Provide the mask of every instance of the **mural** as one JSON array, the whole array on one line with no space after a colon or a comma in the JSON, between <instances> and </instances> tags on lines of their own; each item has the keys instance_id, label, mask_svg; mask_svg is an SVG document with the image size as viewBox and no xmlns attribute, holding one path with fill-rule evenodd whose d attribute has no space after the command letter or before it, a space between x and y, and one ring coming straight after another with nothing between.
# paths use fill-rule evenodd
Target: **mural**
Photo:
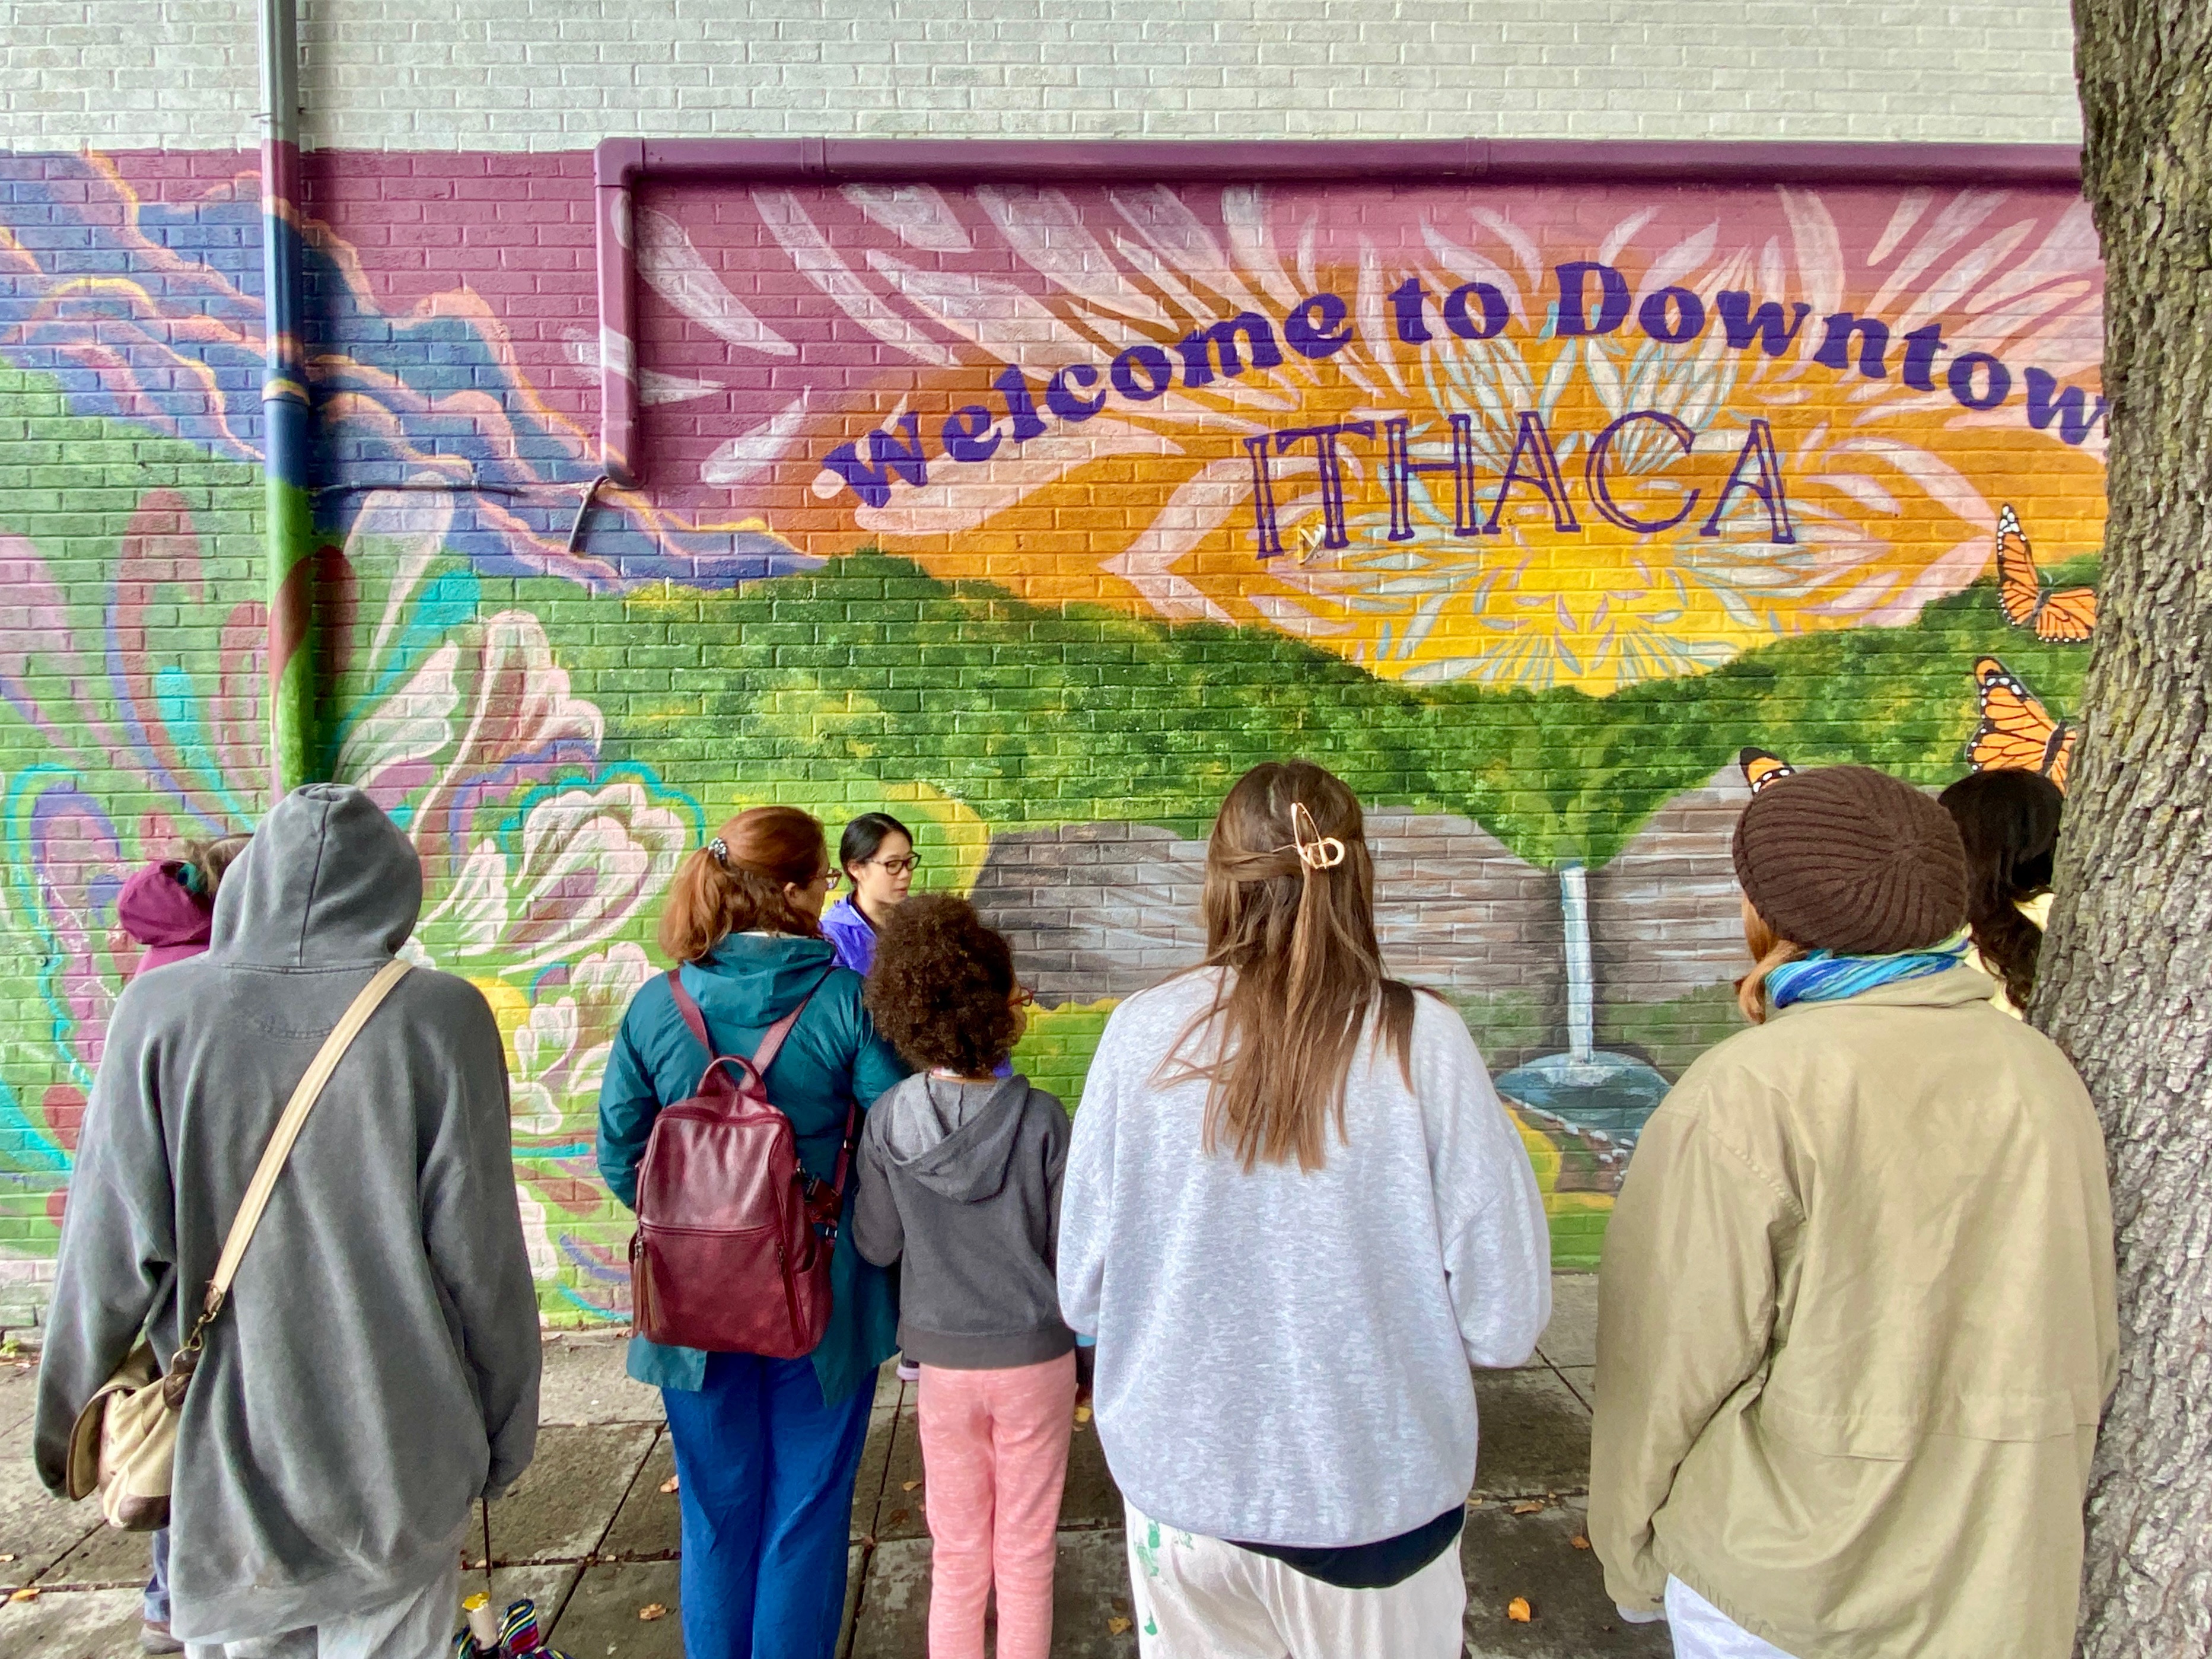
<instances>
[{"instance_id":1,"label":"mural","mask_svg":"<svg viewBox=\"0 0 2212 1659\"><path fill-rule=\"evenodd\" d=\"M636 340L642 486L599 483L589 157L342 155L307 158L321 769L368 787L417 841L429 886L416 951L483 988L511 1045L519 1184L550 1317L619 1317L626 1221L596 1182L590 1142L599 1076L623 1003L647 974L659 890L707 823L765 799L842 817L883 808L916 824L927 884L966 890L1010 935L1044 1004L1022 1061L1072 1100L1112 1002L1196 955L1203 834L1226 784L1261 758L1304 752L1340 770L1370 804L1388 955L1464 1011L1514 1103L1547 1189L1560 1261L1591 1262L1637 1127L1697 1049L1729 1030L1742 950L1727 852L1748 741L1799 766L1855 758L1933 785L1971 765L2036 766L2064 784L2102 527L2101 276L2084 209L2063 194L1945 190L758 188L643 190L631 222L642 301ZM35 1309L107 1011L135 963L112 914L121 878L182 836L249 827L269 802L260 539L258 198L249 157L143 154L0 158L0 787L8 847L0 916L0 1322Z\"/></svg>"}]
</instances>

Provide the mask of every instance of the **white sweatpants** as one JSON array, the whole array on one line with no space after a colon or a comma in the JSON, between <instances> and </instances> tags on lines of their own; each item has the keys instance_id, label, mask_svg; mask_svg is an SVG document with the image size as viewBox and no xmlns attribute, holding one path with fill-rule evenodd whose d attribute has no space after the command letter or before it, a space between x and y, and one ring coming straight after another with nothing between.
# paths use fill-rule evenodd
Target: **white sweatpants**
<instances>
[{"instance_id":1,"label":"white sweatpants","mask_svg":"<svg viewBox=\"0 0 2212 1659\"><path fill-rule=\"evenodd\" d=\"M1464 1649L1465 1583L1457 1547L1449 1548L1414 1576L1386 1589L1350 1589L1328 1585L1269 1557L1218 1540L1164 1528L1127 1504L1127 1534L1136 1625L1142 1659L1460 1659Z\"/></svg>"},{"instance_id":2,"label":"white sweatpants","mask_svg":"<svg viewBox=\"0 0 2212 1659\"><path fill-rule=\"evenodd\" d=\"M269 1637L211 1644L185 1643L185 1659L448 1659L460 1623L459 1553L449 1551L447 1568L424 1588L364 1613Z\"/></svg>"},{"instance_id":3,"label":"white sweatpants","mask_svg":"<svg viewBox=\"0 0 2212 1659\"><path fill-rule=\"evenodd\" d=\"M1673 1638L1676 1659L1791 1659L1787 1653L1739 1626L1696 1591L1670 1574L1664 1594L1666 1614Z\"/></svg>"}]
</instances>

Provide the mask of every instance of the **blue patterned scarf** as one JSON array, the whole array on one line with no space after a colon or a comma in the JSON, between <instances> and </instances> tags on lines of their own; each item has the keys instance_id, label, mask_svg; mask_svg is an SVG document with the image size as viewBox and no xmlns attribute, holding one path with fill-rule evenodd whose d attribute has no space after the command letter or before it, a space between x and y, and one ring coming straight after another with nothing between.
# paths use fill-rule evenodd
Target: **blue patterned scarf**
<instances>
[{"instance_id":1,"label":"blue patterned scarf","mask_svg":"<svg viewBox=\"0 0 2212 1659\"><path fill-rule=\"evenodd\" d=\"M1778 1010L1796 1003L1844 1000L1881 985L1937 974L1963 964L1968 943L1966 932L1928 950L1878 956L1839 955L1822 949L1778 967L1769 973L1764 985L1773 1006Z\"/></svg>"}]
</instances>

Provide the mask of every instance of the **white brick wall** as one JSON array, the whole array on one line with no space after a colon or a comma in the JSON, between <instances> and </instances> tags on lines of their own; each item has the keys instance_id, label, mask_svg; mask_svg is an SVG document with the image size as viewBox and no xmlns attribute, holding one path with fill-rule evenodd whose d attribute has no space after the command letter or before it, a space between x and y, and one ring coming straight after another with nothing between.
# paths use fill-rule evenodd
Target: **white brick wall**
<instances>
[{"instance_id":1,"label":"white brick wall","mask_svg":"<svg viewBox=\"0 0 2212 1659\"><path fill-rule=\"evenodd\" d=\"M2079 138L2068 1L1662 0L303 0L307 135L318 147L535 149L582 149L609 135L1102 137L1763 137L2074 142ZM249 146L258 139L254 8L250 0L6 0L0 9L0 143L16 149Z\"/></svg>"}]
</instances>

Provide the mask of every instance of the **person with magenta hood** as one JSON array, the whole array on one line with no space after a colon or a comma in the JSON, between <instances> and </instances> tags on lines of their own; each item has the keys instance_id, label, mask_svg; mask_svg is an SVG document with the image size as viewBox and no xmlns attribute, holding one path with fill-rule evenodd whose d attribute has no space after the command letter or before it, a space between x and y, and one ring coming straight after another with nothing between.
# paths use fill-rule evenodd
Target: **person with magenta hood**
<instances>
[{"instance_id":1,"label":"person with magenta hood","mask_svg":"<svg viewBox=\"0 0 2212 1659\"><path fill-rule=\"evenodd\" d=\"M173 1630L195 1659L374 1654L380 1659L442 1659L453 1644L460 1544L477 1499L501 1495L531 1462L536 1436L540 1347L536 1298L514 1183L503 1042L483 995L464 978L416 967L398 979L338 1061L277 1178L184 1395L171 1498ZM281 801L219 888L207 951L136 977L115 1004L69 1190L33 1421L37 1473L55 1493L67 1491L71 1431L78 1414L144 1331L165 1368L183 1344L275 1125L327 1037L410 939L422 904L422 866L406 835L359 789L316 783Z\"/></svg>"},{"instance_id":2,"label":"person with magenta hood","mask_svg":"<svg viewBox=\"0 0 2212 1659\"><path fill-rule=\"evenodd\" d=\"M154 861L136 871L125 883L116 903L116 923L143 951L132 971L140 974L201 953L210 943L215 900L225 872L249 842L246 835L228 835L213 840L185 842L182 857Z\"/></svg>"},{"instance_id":3,"label":"person with magenta hood","mask_svg":"<svg viewBox=\"0 0 2212 1659\"><path fill-rule=\"evenodd\" d=\"M210 943L215 899L225 872L249 842L247 835L228 835L214 840L186 842L180 858L157 860L143 866L125 881L116 903L117 925L142 951L131 971L134 976L202 953ZM165 1526L151 1534L151 1574L143 1591L141 1650L157 1656L184 1651L171 1630L172 1603L168 1586L169 1532Z\"/></svg>"}]
</instances>

